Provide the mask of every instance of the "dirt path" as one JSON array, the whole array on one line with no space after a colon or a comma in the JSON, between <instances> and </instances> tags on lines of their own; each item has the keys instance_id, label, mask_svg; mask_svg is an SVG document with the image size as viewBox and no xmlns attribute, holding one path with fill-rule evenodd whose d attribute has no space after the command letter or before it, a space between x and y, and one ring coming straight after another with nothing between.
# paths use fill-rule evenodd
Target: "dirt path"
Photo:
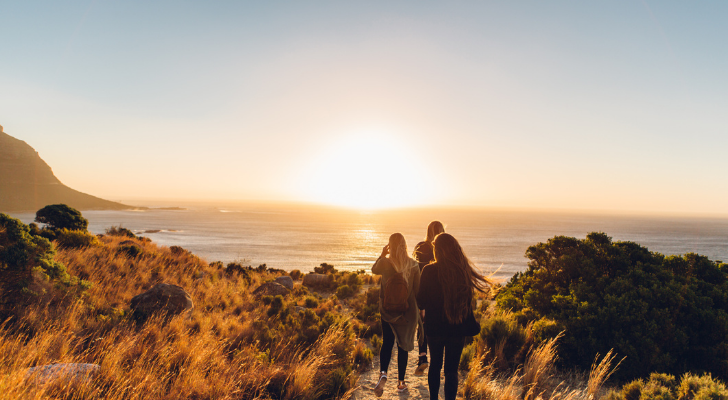
<instances>
[{"instance_id":1,"label":"dirt path","mask_svg":"<svg viewBox=\"0 0 728 400\"><path fill-rule=\"evenodd\" d=\"M395 345L388 371L388 379L382 397L378 398L374 395L373 389L376 385L379 377L380 364L378 355L374 358L372 368L361 375L358 383L360 387L354 393L352 399L358 400L367 399L429 399L429 393L427 381L427 370L423 376L415 376L414 371L417 365L417 356L418 352L416 350L409 352L407 371L405 379L408 386L408 390L402 393L397 392L397 349ZM444 398L443 386L444 381L441 375L440 398Z\"/></svg>"}]
</instances>

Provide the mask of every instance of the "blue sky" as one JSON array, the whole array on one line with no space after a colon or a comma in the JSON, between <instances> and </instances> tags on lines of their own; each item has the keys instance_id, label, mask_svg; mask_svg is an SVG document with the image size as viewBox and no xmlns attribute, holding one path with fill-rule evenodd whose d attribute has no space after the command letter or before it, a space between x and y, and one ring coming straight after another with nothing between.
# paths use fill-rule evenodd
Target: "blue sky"
<instances>
[{"instance_id":1,"label":"blue sky","mask_svg":"<svg viewBox=\"0 0 728 400\"><path fill-rule=\"evenodd\" d=\"M723 159L728 145L728 55L728 3L631 1L589 2L143 2L0 2L0 122L6 132L33 145L64 183L83 191L114 199L212 199L332 202L343 205L363 205L353 201L389 182L386 191L417 193L391 205L429 204L728 214L728 186ZM356 188L341 182L348 179L377 186ZM390 169L373 168L373 161Z\"/></svg>"}]
</instances>

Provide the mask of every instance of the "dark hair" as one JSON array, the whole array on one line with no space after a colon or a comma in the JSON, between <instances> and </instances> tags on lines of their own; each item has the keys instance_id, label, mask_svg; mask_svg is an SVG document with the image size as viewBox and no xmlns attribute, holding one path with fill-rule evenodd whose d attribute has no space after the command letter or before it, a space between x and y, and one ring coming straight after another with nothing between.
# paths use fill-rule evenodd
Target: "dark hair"
<instances>
[{"instance_id":1,"label":"dark hair","mask_svg":"<svg viewBox=\"0 0 728 400\"><path fill-rule=\"evenodd\" d=\"M433 242L435 262L439 264L438 277L442 287L444 299L444 313L448 322L452 324L458 324L463 322L468 313L472 311L472 301L474 290L485 292L492 283L492 281L478 272L464 253L459 243L451 234L441 233L435 237Z\"/></svg>"},{"instance_id":2,"label":"dark hair","mask_svg":"<svg viewBox=\"0 0 728 400\"><path fill-rule=\"evenodd\" d=\"M445 232L445 230L443 224L439 221L433 221L428 225L427 232L427 233L425 241L429 243L431 243L438 234Z\"/></svg>"}]
</instances>

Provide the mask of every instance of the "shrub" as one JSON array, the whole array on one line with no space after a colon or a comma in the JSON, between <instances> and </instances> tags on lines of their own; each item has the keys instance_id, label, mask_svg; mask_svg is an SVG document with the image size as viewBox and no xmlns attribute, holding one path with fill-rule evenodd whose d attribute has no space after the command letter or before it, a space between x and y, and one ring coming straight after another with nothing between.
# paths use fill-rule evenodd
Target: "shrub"
<instances>
[{"instance_id":1,"label":"shrub","mask_svg":"<svg viewBox=\"0 0 728 400\"><path fill-rule=\"evenodd\" d=\"M304 306L307 308L317 308L319 305L319 300L312 296L307 296L304 300Z\"/></svg>"},{"instance_id":2,"label":"shrub","mask_svg":"<svg viewBox=\"0 0 728 400\"><path fill-rule=\"evenodd\" d=\"M362 342L358 341L354 351L353 362L355 367L359 370L363 370L367 368L371 364L373 357L372 351Z\"/></svg>"},{"instance_id":3,"label":"shrub","mask_svg":"<svg viewBox=\"0 0 728 400\"><path fill-rule=\"evenodd\" d=\"M465 371L469 370L470 365L476 353L476 347L475 343L470 343L464 348L461 354L459 365L459 370Z\"/></svg>"},{"instance_id":4,"label":"shrub","mask_svg":"<svg viewBox=\"0 0 728 400\"><path fill-rule=\"evenodd\" d=\"M299 270L295 269L295 270L290 271L289 275L294 281L301 280L303 277L303 273Z\"/></svg>"},{"instance_id":5,"label":"shrub","mask_svg":"<svg viewBox=\"0 0 728 400\"><path fill-rule=\"evenodd\" d=\"M677 390L677 400L724 400L728 399L728 391L723 383L714 380L710 374L706 374L699 376L687 373L682 378L679 386Z\"/></svg>"},{"instance_id":6,"label":"shrub","mask_svg":"<svg viewBox=\"0 0 728 400\"><path fill-rule=\"evenodd\" d=\"M123 244L118 247L117 250L118 253L123 254L130 258L135 258L142 254L143 252L142 248L136 244L130 243L126 243L128 244Z\"/></svg>"},{"instance_id":7,"label":"shrub","mask_svg":"<svg viewBox=\"0 0 728 400\"><path fill-rule=\"evenodd\" d=\"M81 248L91 246L97 246L101 245L97 237L87 231L77 230L60 229L56 232L55 239L56 242L59 246L69 248Z\"/></svg>"},{"instance_id":8,"label":"shrub","mask_svg":"<svg viewBox=\"0 0 728 400\"><path fill-rule=\"evenodd\" d=\"M519 312L528 308L537 320L547 319L556 323L566 331L559 348L560 364L589 369L595 353L604 354L612 348L621 357L628 357L615 374L623 380L647 375L655 369L676 375L693 370L706 370L722 377L728 376L728 265L694 254L666 257L632 242L614 242L605 233L590 233L585 239L557 236L529 248L525 254L530 260L528 270L515 275L497 296L498 309ZM539 334L543 335L550 322L541 322Z\"/></svg>"},{"instance_id":9,"label":"shrub","mask_svg":"<svg viewBox=\"0 0 728 400\"><path fill-rule=\"evenodd\" d=\"M499 311L489 318L487 318L481 322L481 330L478 337L487 347L491 352L490 357L496 360L498 364L501 368L510 368L520 363L516 356L522 356L524 352L524 348L527 343L528 333L526 329L518 323L513 313L505 311Z\"/></svg>"},{"instance_id":10,"label":"shrub","mask_svg":"<svg viewBox=\"0 0 728 400\"><path fill-rule=\"evenodd\" d=\"M552 339L556 337L563 331L563 327L559 325L556 321L551 320L547 318L542 319L538 320L532 325L533 336L536 343L542 343Z\"/></svg>"},{"instance_id":11,"label":"shrub","mask_svg":"<svg viewBox=\"0 0 728 400\"><path fill-rule=\"evenodd\" d=\"M79 230L86 231L88 227L88 220L83 217L81 213L77 210L64 204L47 205L36 212L35 222L42 223L53 229L58 229Z\"/></svg>"},{"instance_id":12,"label":"shrub","mask_svg":"<svg viewBox=\"0 0 728 400\"><path fill-rule=\"evenodd\" d=\"M334 266L327 263L323 263L318 267L314 267L314 272L320 274L334 274L339 271L337 271Z\"/></svg>"},{"instance_id":13,"label":"shrub","mask_svg":"<svg viewBox=\"0 0 728 400\"><path fill-rule=\"evenodd\" d=\"M270 303L270 306L267 312L268 316L272 316L277 314L284 308L285 304L282 296L280 295L276 295L278 296L273 297Z\"/></svg>"},{"instance_id":14,"label":"shrub","mask_svg":"<svg viewBox=\"0 0 728 400\"><path fill-rule=\"evenodd\" d=\"M372 346L374 354L378 356L380 353L383 344L383 340L376 334L375 334L371 337L370 342Z\"/></svg>"},{"instance_id":15,"label":"shrub","mask_svg":"<svg viewBox=\"0 0 728 400\"><path fill-rule=\"evenodd\" d=\"M187 250L179 246L170 246L170 252L174 255L178 255L189 254L191 253Z\"/></svg>"},{"instance_id":16,"label":"shrub","mask_svg":"<svg viewBox=\"0 0 728 400\"><path fill-rule=\"evenodd\" d=\"M40 236L31 235L31 229L20 221L5 214L0 213L0 294L0 320L4 320L10 313L10 309L23 304L30 296L39 294L43 291L52 290L54 287L44 287L44 283L66 289L77 285L81 289L87 288L89 284L70 275L63 264L54 259L55 249L50 241Z\"/></svg>"},{"instance_id":17,"label":"shrub","mask_svg":"<svg viewBox=\"0 0 728 400\"><path fill-rule=\"evenodd\" d=\"M342 285L344 286L339 286L336 291L336 294L337 298L342 299L348 298L352 296L354 292L353 291L348 285Z\"/></svg>"},{"instance_id":18,"label":"shrub","mask_svg":"<svg viewBox=\"0 0 728 400\"><path fill-rule=\"evenodd\" d=\"M638 379L626 384L622 387L621 393L621 397L625 400L639 400L641 395L642 389L645 383L640 379Z\"/></svg>"},{"instance_id":19,"label":"shrub","mask_svg":"<svg viewBox=\"0 0 728 400\"><path fill-rule=\"evenodd\" d=\"M105 230L106 234L112 236L118 236L132 238L137 238L137 236L130 230L126 228L119 226L113 226Z\"/></svg>"}]
</instances>

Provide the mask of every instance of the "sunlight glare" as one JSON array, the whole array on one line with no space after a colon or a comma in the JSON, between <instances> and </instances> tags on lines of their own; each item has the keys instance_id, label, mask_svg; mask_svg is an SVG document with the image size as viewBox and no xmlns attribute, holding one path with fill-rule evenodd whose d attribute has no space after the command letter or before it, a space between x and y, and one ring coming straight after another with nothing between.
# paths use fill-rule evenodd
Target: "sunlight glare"
<instances>
[{"instance_id":1,"label":"sunlight glare","mask_svg":"<svg viewBox=\"0 0 728 400\"><path fill-rule=\"evenodd\" d=\"M307 198L314 202L359 209L375 209L414 206L429 202L429 183L423 163L415 157L410 147L396 136L382 132L366 131L340 139L329 146L313 160L313 166L304 179L307 185L305 189Z\"/></svg>"}]
</instances>

